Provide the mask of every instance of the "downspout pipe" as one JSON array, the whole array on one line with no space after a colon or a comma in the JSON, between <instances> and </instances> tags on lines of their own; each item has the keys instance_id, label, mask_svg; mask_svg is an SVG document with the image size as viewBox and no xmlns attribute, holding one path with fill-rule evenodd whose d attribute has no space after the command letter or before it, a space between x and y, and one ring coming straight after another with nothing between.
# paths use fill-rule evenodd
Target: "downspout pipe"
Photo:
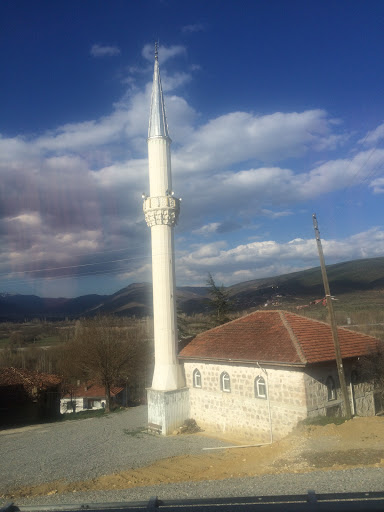
<instances>
[{"instance_id":1,"label":"downspout pipe","mask_svg":"<svg viewBox=\"0 0 384 512\"><path fill-rule=\"evenodd\" d=\"M273 429L272 425L271 408L270 399L269 386L269 382L267 370L260 365L260 364L257 360L256 364L260 370L264 373L266 377L267 388L267 392L268 412L269 419L270 435L270 441L269 445L273 443Z\"/></svg>"}]
</instances>

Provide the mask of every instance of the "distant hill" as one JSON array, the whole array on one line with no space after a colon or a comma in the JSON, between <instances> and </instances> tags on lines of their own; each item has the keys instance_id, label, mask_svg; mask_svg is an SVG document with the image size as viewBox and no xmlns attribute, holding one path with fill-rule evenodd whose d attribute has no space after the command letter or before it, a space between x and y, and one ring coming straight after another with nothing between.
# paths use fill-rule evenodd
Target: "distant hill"
<instances>
[{"instance_id":1,"label":"distant hill","mask_svg":"<svg viewBox=\"0 0 384 512\"><path fill-rule=\"evenodd\" d=\"M87 295L71 299L61 298L41 298L37 296L0 293L0 320L18 321L28 318L62 319L66 317L74 318L98 313L131 316L144 316L152 314L152 286L148 283L134 283L111 295ZM252 309L266 304L287 305L299 304L323 297L324 293L320 267L283 275L243 282L226 288L235 310ZM332 294L339 296L357 292L372 293L373 296L384 289L384 257L357 260L326 266ZM209 290L205 287L186 287L177 288L178 308L189 314L209 311Z\"/></svg>"},{"instance_id":2,"label":"distant hill","mask_svg":"<svg viewBox=\"0 0 384 512\"><path fill-rule=\"evenodd\" d=\"M315 267L307 270L266 278L239 283L228 288L229 295L236 304L238 309L245 309L258 306L267 300L275 298L282 298L291 302L298 299L306 299L310 300L323 297L324 291L320 267ZM342 295L361 291L378 290L384 288L384 257L364 259L340 263L327 266L327 273L332 295Z\"/></svg>"},{"instance_id":3,"label":"distant hill","mask_svg":"<svg viewBox=\"0 0 384 512\"><path fill-rule=\"evenodd\" d=\"M21 321L25 319L42 318L56 320L68 317L75 317L90 309L98 306L106 300L108 296L94 294L82 296L75 298L43 298L33 295L11 294L0 294L0 320Z\"/></svg>"},{"instance_id":4,"label":"distant hill","mask_svg":"<svg viewBox=\"0 0 384 512\"><path fill-rule=\"evenodd\" d=\"M89 312L91 314L98 312L107 314L110 313L129 316L144 316L151 315L153 309L152 305L153 297L151 283L134 283L110 296L97 308ZM209 300L209 290L205 287L178 287L177 294L178 305L182 311L187 313L206 312Z\"/></svg>"}]
</instances>

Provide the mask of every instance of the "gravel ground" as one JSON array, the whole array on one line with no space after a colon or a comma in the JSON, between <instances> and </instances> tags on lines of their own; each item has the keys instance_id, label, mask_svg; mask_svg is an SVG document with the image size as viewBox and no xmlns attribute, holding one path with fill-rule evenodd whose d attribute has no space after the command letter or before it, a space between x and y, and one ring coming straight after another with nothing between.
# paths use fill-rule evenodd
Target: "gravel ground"
<instances>
[{"instance_id":1,"label":"gravel ground","mask_svg":"<svg viewBox=\"0 0 384 512\"><path fill-rule=\"evenodd\" d=\"M304 494L313 489L316 493L363 492L384 491L384 470L380 468L359 468L350 470L334 471L319 471L303 474L289 474L269 475L247 478L238 478L215 481L191 482L136 488L120 491L102 491L82 493L57 495L17 501L17 505L49 505L91 503L148 501L152 496L157 496L161 499L167 500L211 498L216 497L242 497Z\"/></svg>"},{"instance_id":2,"label":"gravel ground","mask_svg":"<svg viewBox=\"0 0 384 512\"><path fill-rule=\"evenodd\" d=\"M102 417L59 423L54 423L16 429L0 431L0 493L12 488L28 485L34 485L59 479L73 480L84 480L128 469L133 469L147 465L157 460L178 455L201 453L202 447L225 446L225 444L217 440L194 435L170 436L155 436L139 433L147 423L147 406L141 406Z\"/></svg>"},{"instance_id":3,"label":"gravel ground","mask_svg":"<svg viewBox=\"0 0 384 512\"><path fill-rule=\"evenodd\" d=\"M24 485L34 485L59 479L72 480L83 480L123 470L141 467L160 459L187 454L202 454L202 448L227 445L219 440L197 435L188 435L164 437L139 433L147 423L147 407L142 406L104 417L85 420L47 424L11 430L0 431L0 493ZM336 471L318 471L302 474L282 474L199 482L186 482L163 485L131 488L126 490L81 492L19 499L15 502L19 505L53 505L61 504L146 501L152 496L157 496L161 499L193 499L217 497L240 497L269 495L302 494L312 489L319 493L384 491L384 469L369 467ZM0 506L6 502L0 499Z\"/></svg>"}]
</instances>

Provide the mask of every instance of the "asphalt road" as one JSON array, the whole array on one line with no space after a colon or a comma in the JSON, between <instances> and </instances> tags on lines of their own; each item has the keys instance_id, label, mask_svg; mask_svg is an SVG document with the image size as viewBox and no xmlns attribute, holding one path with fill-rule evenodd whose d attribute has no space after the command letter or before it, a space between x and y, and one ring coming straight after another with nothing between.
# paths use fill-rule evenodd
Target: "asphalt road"
<instances>
[{"instance_id":1,"label":"asphalt road","mask_svg":"<svg viewBox=\"0 0 384 512\"><path fill-rule=\"evenodd\" d=\"M118 491L97 491L39 497L32 499L25 498L15 501L18 506L33 506L42 505L49 506L75 504L147 501L154 496L164 500L197 499L211 498L246 497L305 494L310 490L314 490L317 494L384 491L384 470L380 468L361 468L356 469L337 471L320 471L302 474L291 474L265 475L257 477L228 479L217 481L187 482L173 484L134 488Z\"/></svg>"}]
</instances>

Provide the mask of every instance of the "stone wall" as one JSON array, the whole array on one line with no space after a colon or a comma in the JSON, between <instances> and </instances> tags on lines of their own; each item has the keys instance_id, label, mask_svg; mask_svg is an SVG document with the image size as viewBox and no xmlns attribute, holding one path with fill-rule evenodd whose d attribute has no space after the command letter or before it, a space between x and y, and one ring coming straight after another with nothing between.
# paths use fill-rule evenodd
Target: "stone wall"
<instances>
[{"instance_id":1,"label":"stone wall","mask_svg":"<svg viewBox=\"0 0 384 512\"><path fill-rule=\"evenodd\" d=\"M370 384L362 382L358 382L353 384L353 403L354 413L358 416L373 416L379 411L375 411L373 386Z\"/></svg>"},{"instance_id":2,"label":"stone wall","mask_svg":"<svg viewBox=\"0 0 384 512\"><path fill-rule=\"evenodd\" d=\"M338 375L336 364L332 365L323 365L306 369L304 379L306 390L307 399L308 415L312 417L321 415L328 416L344 415L344 407ZM374 406L373 389L371 383L364 382L351 378L353 368L353 364L347 361L343 365L347 388L349 398L353 415L362 416L370 416L375 414ZM328 389L326 384L328 377L332 377L336 385L336 396L333 400L328 398Z\"/></svg>"},{"instance_id":3,"label":"stone wall","mask_svg":"<svg viewBox=\"0 0 384 512\"><path fill-rule=\"evenodd\" d=\"M304 375L302 369L268 367L262 369L254 365L224 364L216 364L200 362L184 362L187 386L190 390L190 417L195 419L202 428L230 434L257 442L270 442L272 433L273 440L278 439L289 433L299 420L307 417L306 406L306 396L304 388ZM260 376L264 378L267 388L267 399L255 397L255 379ZM227 372L230 377L230 392L222 391L220 383L220 377L223 372ZM201 388L194 387L193 374L195 369L199 370L201 375Z\"/></svg>"}]
</instances>

